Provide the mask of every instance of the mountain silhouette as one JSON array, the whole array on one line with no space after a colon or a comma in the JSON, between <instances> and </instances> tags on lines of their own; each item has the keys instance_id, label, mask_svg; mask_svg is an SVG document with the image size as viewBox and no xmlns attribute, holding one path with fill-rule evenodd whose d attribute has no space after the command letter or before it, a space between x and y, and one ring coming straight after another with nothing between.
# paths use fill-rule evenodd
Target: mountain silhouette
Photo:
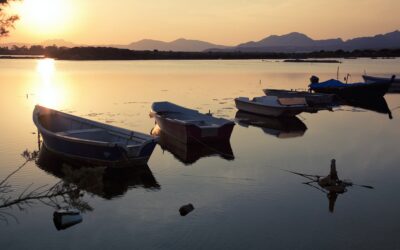
<instances>
[{"instance_id":1,"label":"mountain silhouette","mask_svg":"<svg viewBox=\"0 0 400 250\"><path fill-rule=\"evenodd\" d=\"M237 51L248 52L284 52L288 53L297 52L310 52L323 50L328 51L344 50L347 51L371 49L377 50L380 49L396 49L400 48L400 31L397 30L389 33L366 37L362 37L351 39L345 41L339 38L320 40L315 40L304 34L298 32L294 32L283 35L271 35L259 41L252 41L240 44L232 47L228 46L220 45L198 40L193 40L181 38L170 42L149 39L145 39L131 43L127 45L95 45L98 47L110 47L142 51L145 50L172 51L177 52L179 51L186 52L218 51L223 52ZM61 47L85 47L85 45L80 45L61 39L43 41L40 45L47 46L55 45ZM32 44L24 43L8 43L0 45L3 47L11 47L12 45L23 46L29 46Z\"/></svg>"},{"instance_id":2,"label":"mountain silhouette","mask_svg":"<svg viewBox=\"0 0 400 250\"><path fill-rule=\"evenodd\" d=\"M149 50L170 51L183 51L198 52L203 51L209 49L222 49L229 48L226 46L213 44L211 43L198 40L190 40L182 38L169 42L159 41L157 40L145 39L135 42L123 47L128 49L135 50Z\"/></svg>"},{"instance_id":3,"label":"mountain silhouette","mask_svg":"<svg viewBox=\"0 0 400 250\"><path fill-rule=\"evenodd\" d=\"M356 38L345 41L339 38L322 40L314 40L303 33L294 32L281 36L273 35L256 42L251 42L240 44L231 50L247 52L308 52L321 50L325 50L329 51L342 49L343 50L368 49L389 49L400 48L400 31L395 31L386 34L367 37Z\"/></svg>"}]
</instances>

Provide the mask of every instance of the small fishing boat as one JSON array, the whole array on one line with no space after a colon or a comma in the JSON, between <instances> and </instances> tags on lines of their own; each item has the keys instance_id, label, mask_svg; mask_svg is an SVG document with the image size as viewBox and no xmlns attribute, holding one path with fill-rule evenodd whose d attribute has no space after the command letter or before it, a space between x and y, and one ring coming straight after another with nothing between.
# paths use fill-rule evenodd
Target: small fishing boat
<instances>
[{"instance_id":1,"label":"small fishing boat","mask_svg":"<svg viewBox=\"0 0 400 250\"><path fill-rule=\"evenodd\" d=\"M382 82L391 81L391 80L393 76L389 78L382 77L378 77L366 75L362 75L363 78L366 83ZM400 79L394 79L390 88L389 87L389 92L400 92Z\"/></svg>"},{"instance_id":2,"label":"small fishing boat","mask_svg":"<svg viewBox=\"0 0 400 250\"><path fill-rule=\"evenodd\" d=\"M156 122L164 133L168 134L181 142L186 143L212 141L229 140L235 123L231 121L221 118L216 118L209 114L202 114L195 110L185 108L169 102L156 102L152 104L152 110L150 115L155 118Z\"/></svg>"},{"instance_id":3,"label":"small fishing boat","mask_svg":"<svg viewBox=\"0 0 400 250\"><path fill-rule=\"evenodd\" d=\"M294 116L304 111L308 108L305 98L279 98L275 96L263 96L261 97L255 97L251 100L246 97L239 97L235 99L235 103L238 110L261 115L277 117L282 116Z\"/></svg>"},{"instance_id":4,"label":"small fishing boat","mask_svg":"<svg viewBox=\"0 0 400 250\"><path fill-rule=\"evenodd\" d=\"M84 161L113 164L118 167L120 163L140 164L146 164L152 153L157 143L158 139L149 135L116 127L110 125L97 122L37 105L36 106L33 112L33 121L42 137L44 144L49 150L67 157L79 159Z\"/></svg>"},{"instance_id":5,"label":"small fishing boat","mask_svg":"<svg viewBox=\"0 0 400 250\"><path fill-rule=\"evenodd\" d=\"M389 89L394 79L393 77L390 81L376 82L366 83L362 82L358 83L344 83L340 81L333 79L323 82L319 83L318 77L311 77L311 83L309 86L310 90L315 92L320 93L334 94L342 98L367 97L381 97L385 95Z\"/></svg>"},{"instance_id":6,"label":"small fishing boat","mask_svg":"<svg viewBox=\"0 0 400 250\"><path fill-rule=\"evenodd\" d=\"M250 126L261 128L264 133L270 135L274 136L280 139L284 139L291 138L300 137L304 135L307 129L307 127L300 119L295 116L291 117L278 117L262 116L254 114L241 111L237 111L235 118L238 124L246 128Z\"/></svg>"},{"instance_id":7,"label":"small fishing boat","mask_svg":"<svg viewBox=\"0 0 400 250\"><path fill-rule=\"evenodd\" d=\"M315 93L304 91L289 90L273 89L263 89L263 92L268 96L275 96L279 98L305 98L308 105L311 106L321 106L332 105L335 95L331 94Z\"/></svg>"}]
</instances>

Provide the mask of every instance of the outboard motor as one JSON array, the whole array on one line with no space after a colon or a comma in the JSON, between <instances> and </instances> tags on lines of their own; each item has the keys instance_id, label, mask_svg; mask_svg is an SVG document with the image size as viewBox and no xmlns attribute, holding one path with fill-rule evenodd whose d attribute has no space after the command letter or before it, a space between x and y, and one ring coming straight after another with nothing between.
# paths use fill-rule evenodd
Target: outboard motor
<instances>
[{"instance_id":1,"label":"outboard motor","mask_svg":"<svg viewBox=\"0 0 400 250\"><path fill-rule=\"evenodd\" d=\"M319 78L317 76L313 75L314 76L311 76L310 80L311 84L318 83L319 83Z\"/></svg>"}]
</instances>

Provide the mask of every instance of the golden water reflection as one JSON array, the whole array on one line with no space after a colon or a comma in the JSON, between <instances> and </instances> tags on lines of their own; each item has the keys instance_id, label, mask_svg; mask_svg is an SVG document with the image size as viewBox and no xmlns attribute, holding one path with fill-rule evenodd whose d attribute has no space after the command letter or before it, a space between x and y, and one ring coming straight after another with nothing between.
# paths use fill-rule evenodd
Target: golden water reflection
<instances>
[{"instance_id":1,"label":"golden water reflection","mask_svg":"<svg viewBox=\"0 0 400 250\"><path fill-rule=\"evenodd\" d=\"M43 59L37 61L36 72L38 77L38 81L36 85L36 89L37 103L44 106L54 108L59 108L65 100L65 94L66 92L61 78L57 76L55 61L52 59Z\"/></svg>"}]
</instances>

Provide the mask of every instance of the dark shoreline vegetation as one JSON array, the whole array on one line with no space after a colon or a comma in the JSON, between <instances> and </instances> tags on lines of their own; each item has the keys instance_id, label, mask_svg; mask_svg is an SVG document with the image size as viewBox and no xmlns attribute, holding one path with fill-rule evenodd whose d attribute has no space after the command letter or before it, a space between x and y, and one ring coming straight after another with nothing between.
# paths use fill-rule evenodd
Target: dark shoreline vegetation
<instances>
[{"instance_id":1,"label":"dark shoreline vegetation","mask_svg":"<svg viewBox=\"0 0 400 250\"><path fill-rule=\"evenodd\" d=\"M122 49L107 47L77 47L71 48L51 46L45 47L42 46L20 47L15 46L11 48L0 47L0 54L2 59L37 58L36 56L44 56L48 58L53 58L59 60L216 60L221 59L225 60L244 59L295 59L302 60L311 58L316 59L321 58L342 58L346 59L365 58L391 58L400 57L400 49L363 50L345 51L341 50L333 51L322 51L295 53L257 52L225 51L214 52L210 51L206 52L184 52L162 51L155 50L151 51L138 51L126 49ZM317 59L309 62L319 62Z\"/></svg>"}]
</instances>

